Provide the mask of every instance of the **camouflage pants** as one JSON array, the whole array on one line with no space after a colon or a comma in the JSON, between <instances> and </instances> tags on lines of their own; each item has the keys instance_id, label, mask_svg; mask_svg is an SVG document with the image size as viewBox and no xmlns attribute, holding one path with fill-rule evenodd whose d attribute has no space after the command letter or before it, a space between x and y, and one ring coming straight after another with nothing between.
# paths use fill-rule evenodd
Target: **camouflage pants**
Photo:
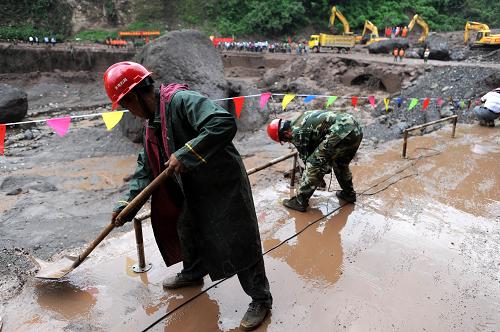
<instances>
[{"instance_id":1,"label":"camouflage pants","mask_svg":"<svg viewBox=\"0 0 500 332\"><path fill-rule=\"evenodd\" d=\"M302 203L308 203L309 199L321 182L324 176L333 170L340 186L346 194L352 194L354 191L352 180L352 175L349 168L349 164L354 157L362 140L363 135L361 128L358 126L343 139L339 140L337 135L333 134L327 135L324 140L318 147L308 158L306 162L306 168L303 173L297 193L298 200Z\"/></svg>"}]
</instances>

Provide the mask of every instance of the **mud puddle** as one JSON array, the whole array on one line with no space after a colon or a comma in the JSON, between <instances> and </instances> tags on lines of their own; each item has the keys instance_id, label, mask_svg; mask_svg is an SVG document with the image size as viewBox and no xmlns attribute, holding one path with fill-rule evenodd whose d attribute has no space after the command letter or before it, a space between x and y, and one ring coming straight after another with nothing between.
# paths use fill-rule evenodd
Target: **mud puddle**
<instances>
[{"instance_id":1,"label":"mud puddle","mask_svg":"<svg viewBox=\"0 0 500 332\"><path fill-rule=\"evenodd\" d=\"M256 181L254 195L264 251L272 249L264 258L274 300L273 310L259 331L422 330L499 330L498 249L500 244L498 170L497 162L500 152L496 129L459 126L456 139L449 139L449 127L431 135L411 138L409 144L410 159L423 154L430 156L411 160L400 159L401 142L393 142L376 151L363 150L353 165L356 190L372 195L360 195L357 204L341 207L332 192L317 191L311 201L311 209L304 214L287 210L279 202L291 194L288 181L275 176L289 167L290 161L255 176L268 178L267 183ZM207 277L202 287L164 292L160 284L163 278L180 270L179 264L166 268L156 247L150 227L146 222L144 231L147 261L154 263L147 274L134 274L130 269L136 260L134 237L130 232L108 240L80 266L59 283L30 280L21 295L11 301L0 310L5 331L32 330L142 330L170 311L176 310L154 327L154 331L231 331L237 328L250 300L243 292L236 278L231 278L185 305L189 299L213 284ZM258 161L248 159L247 168Z\"/></svg>"}]
</instances>

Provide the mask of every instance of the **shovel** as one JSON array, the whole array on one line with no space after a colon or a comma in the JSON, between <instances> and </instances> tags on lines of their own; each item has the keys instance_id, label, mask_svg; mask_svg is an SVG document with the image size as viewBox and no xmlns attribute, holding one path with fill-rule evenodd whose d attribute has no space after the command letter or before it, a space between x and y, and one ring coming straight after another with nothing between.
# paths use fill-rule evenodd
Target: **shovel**
<instances>
[{"instance_id":1,"label":"shovel","mask_svg":"<svg viewBox=\"0 0 500 332\"><path fill-rule=\"evenodd\" d=\"M53 262L46 262L31 256L31 259L39 268L36 278L57 280L63 277L81 264L87 257L111 231L115 228L115 224L109 224L99 235L81 254L76 257L72 256L65 256L60 260ZM138 210L148 200L152 193L168 176L165 169L140 193L121 211L117 217L117 219L122 219L128 215L131 211Z\"/></svg>"}]
</instances>

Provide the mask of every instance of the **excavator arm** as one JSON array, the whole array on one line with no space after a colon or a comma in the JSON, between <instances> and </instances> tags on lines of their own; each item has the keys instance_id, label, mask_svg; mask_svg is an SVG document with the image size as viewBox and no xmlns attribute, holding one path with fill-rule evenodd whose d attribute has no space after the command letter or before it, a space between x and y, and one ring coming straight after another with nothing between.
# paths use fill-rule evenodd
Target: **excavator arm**
<instances>
[{"instance_id":1,"label":"excavator arm","mask_svg":"<svg viewBox=\"0 0 500 332\"><path fill-rule=\"evenodd\" d=\"M408 26L409 31L413 31L412 30L416 22L422 29L422 34L419 39L419 43L424 43L429 34L429 27L427 23L417 14L415 14L413 18L410 22Z\"/></svg>"},{"instance_id":2,"label":"excavator arm","mask_svg":"<svg viewBox=\"0 0 500 332\"><path fill-rule=\"evenodd\" d=\"M344 34L352 34L350 30L350 26L347 20L339 10L337 10L336 6L333 6L331 10L331 15L329 21L329 26L333 31L334 23L337 16L341 22L343 26L344 32Z\"/></svg>"},{"instance_id":3,"label":"excavator arm","mask_svg":"<svg viewBox=\"0 0 500 332\"><path fill-rule=\"evenodd\" d=\"M373 23L368 20L365 21L363 32L362 35L363 36L366 34L367 30L371 32L371 34L376 35L376 37L379 37L378 29Z\"/></svg>"}]
</instances>

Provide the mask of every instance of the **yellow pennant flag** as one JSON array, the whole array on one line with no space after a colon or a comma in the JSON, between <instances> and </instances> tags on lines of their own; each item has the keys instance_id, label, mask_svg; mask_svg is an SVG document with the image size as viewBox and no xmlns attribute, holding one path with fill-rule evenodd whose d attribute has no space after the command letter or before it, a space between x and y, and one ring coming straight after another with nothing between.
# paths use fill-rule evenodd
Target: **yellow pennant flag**
<instances>
[{"instance_id":1,"label":"yellow pennant flag","mask_svg":"<svg viewBox=\"0 0 500 332\"><path fill-rule=\"evenodd\" d=\"M288 94L284 96L282 103L282 109L285 110L287 105L295 98L295 94Z\"/></svg>"},{"instance_id":2,"label":"yellow pennant flag","mask_svg":"<svg viewBox=\"0 0 500 332\"><path fill-rule=\"evenodd\" d=\"M384 103L386 112L388 111L389 103L390 103L390 99L388 98L384 98Z\"/></svg>"},{"instance_id":3,"label":"yellow pennant flag","mask_svg":"<svg viewBox=\"0 0 500 332\"><path fill-rule=\"evenodd\" d=\"M123 116L123 112L121 111L112 111L114 112L110 112L102 113L102 117L107 129L107 130L111 130L119 123Z\"/></svg>"}]
</instances>

